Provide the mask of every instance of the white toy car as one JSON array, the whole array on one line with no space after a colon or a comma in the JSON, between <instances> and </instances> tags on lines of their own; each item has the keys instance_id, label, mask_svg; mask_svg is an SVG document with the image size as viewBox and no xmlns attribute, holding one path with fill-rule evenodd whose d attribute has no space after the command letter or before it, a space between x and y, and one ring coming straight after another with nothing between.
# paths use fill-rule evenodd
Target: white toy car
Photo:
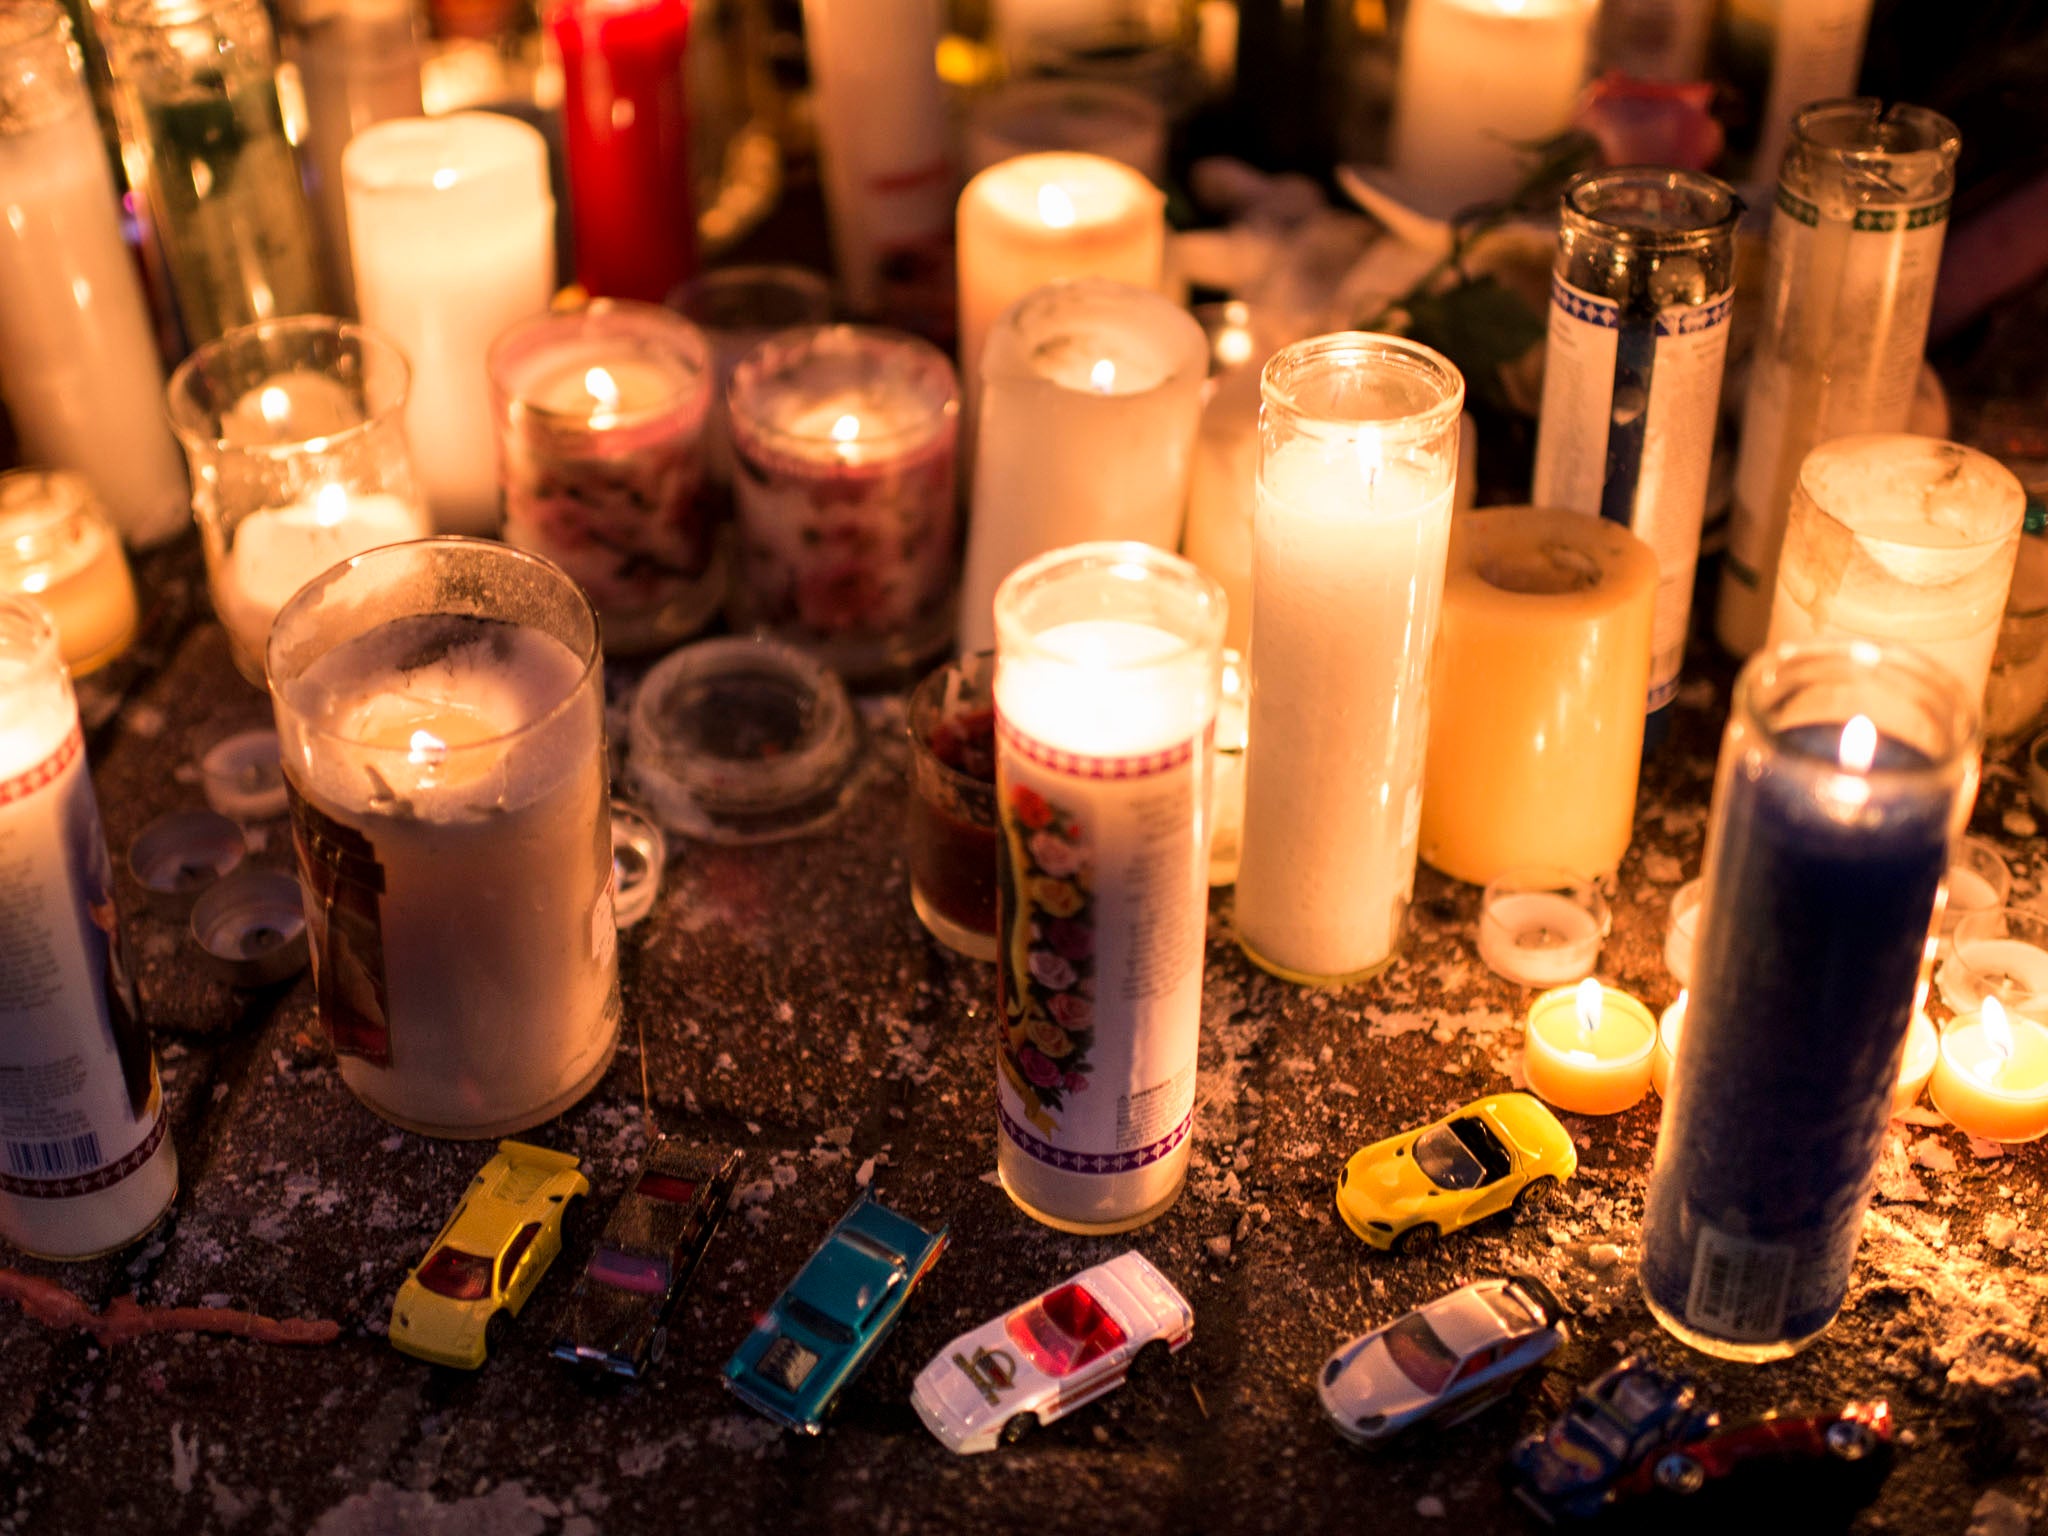
<instances>
[{"instance_id":1,"label":"white toy car","mask_svg":"<svg viewBox=\"0 0 2048 1536\"><path fill-rule=\"evenodd\" d=\"M1345 1438L1366 1445L1380 1442L1425 1420L1440 1427L1462 1422L1506 1395L1519 1375L1542 1360L1567 1340L1561 1305L1549 1289L1531 1277L1482 1279L1443 1295L1386 1326L1348 1342L1327 1361L1318 1382L1318 1395L1326 1415Z\"/></svg>"},{"instance_id":2,"label":"white toy car","mask_svg":"<svg viewBox=\"0 0 2048 1536\"><path fill-rule=\"evenodd\" d=\"M1011 1443L1119 1386L1132 1371L1183 1347L1192 1339L1193 1310L1178 1290L1137 1251L1127 1251L957 1338L930 1361L916 1379L911 1400L925 1426L951 1451L968 1455Z\"/></svg>"}]
</instances>

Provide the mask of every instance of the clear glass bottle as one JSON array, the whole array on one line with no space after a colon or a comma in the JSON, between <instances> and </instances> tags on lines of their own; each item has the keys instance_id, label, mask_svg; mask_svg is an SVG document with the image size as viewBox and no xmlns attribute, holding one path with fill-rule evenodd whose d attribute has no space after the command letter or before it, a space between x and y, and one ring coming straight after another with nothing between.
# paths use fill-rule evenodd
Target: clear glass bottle
<instances>
[{"instance_id":1,"label":"clear glass bottle","mask_svg":"<svg viewBox=\"0 0 2048 1536\"><path fill-rule=\"evenodd\" d=\"M105 27L130 173L146 189L188 344L199 345L238 325L326 308L311 220L278 104L276 42L261 0L116 0Z\"/></svg>"}]
</instances>

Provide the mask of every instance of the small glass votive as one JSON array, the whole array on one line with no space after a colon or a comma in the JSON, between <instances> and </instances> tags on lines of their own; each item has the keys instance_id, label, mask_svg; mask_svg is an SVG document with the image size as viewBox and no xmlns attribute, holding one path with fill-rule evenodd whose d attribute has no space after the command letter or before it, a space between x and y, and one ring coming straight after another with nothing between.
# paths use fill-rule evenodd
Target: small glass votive
<instances>
[{"instance_id":1,"label":"small glass votive","mask_svg":"<svg viewBox=\"0 0 2048 1536\"><path fill-rule=\"evenodd\" d=\"M208 889L193 906L190 923L192 935L219 974L234 987L254 988L272 985L297 974L309 963L305 911L300 885L293 876L272 870L242 869L229 874Z\"/></svg>"},{"instance_id":2,"label":"small glass votive","mask_svg":"<svg viewBox=\"0 0 2048 1536\"><path fill-rule=\"evenodd\" d=\"M1947 876L1947 897L1941 924L1942 936L1951 937L1960 923L1973 914L2003 908L2010 894L2011 872L1998 848L1982 836L1967 835L1957 839Z\"/></svg>"},{"instance_id":3,"label":"small glass votive","mask_svg":"<svg viewBox=\"0 0 2048 1536\"><path fill-rule=\"evenodd\" d=\"M132 641L138 622L135 588L120 540L82 476L65 472L24 470L0 474L0 596L19 594L35 600L49 615L57 632L60 657L74 679L118 657Z\"/></svg>"},{"instance_id":4,"label":"small glass votive","mask_svg":"<svg viewBox=\"0 0 2048 1536\"><path fill-rule=\"evenodd\" d=\"M1664 952L1667 970L1682 988L1690 986L1698 939L1699 922L1703 911L1704 881L1696 879L1681 886L1674 893L1670 902Z\"/></svg>"},{"instance_id":5,"label":"small glass votive","mask_svg":"<svg viewBox=\"0 0 2048 1536\"><path fill-rule=\"evenodd\" d=\"M760 628L807 649L855 685L899 678L934 656L948 642L958 525L954 493L958 390L952 364L934 346L909 335L875 328L836 326L787 331L756 348L736 369L728 392L736 461L735 502L741 558L730 605L736 626Z\"/></svg>"},{"instance_id":6,"label":"small glass votive","mask_svg":"<svg viewBox=\"0 0 2048 1536\"><path fill-rule=\"evenodd\" d=\"M2009 1010L2040 1016L2048 1015L2048 915L2015 906L1974 912L1959 921L1950 937L1951 952L1936 971L1940 998L1958 1015L1980 1010L1987 996L1996 998Z\"/></svg>"},{"instance_id":7,"label":"small glass votive","mask_svg":"<svg viewBox=\"0 0 2048 1536\"><path fill-rule=\"evenodd\" d=\"M743 845L786 840L816 831L837 816L855 787L863 742L859 717L838 678L802 651L762 638L720 638L684 647L649 670L632 705L627 773L636 792L665 827L719 845Z\"/></svg>"},{"instance_id":8,"label":"small glass votive","mask_svg":"<svg viewBox=\"0 0 2048 1536\"><path fill-rule=\"evenodd\" d=\"M517 323L496 339L487 358L497 419L505 540L553 560L577 580L598 610L608 653L624 655L668 649L702 627L724 600L725 573L699 492L704 473L703 440L711 398L712 366L708 342L695 326L657 305L600 299L574 310L548 312Z\"/></svg>"},{"instance_id":9,"label":"small glass votive","mask_svg":"<svg viewBox=\"0 0 2048 1536\"><path fill-rule=\"evenodd\" d=\"M622 931L633 927L650 914L660 893L667 859L667 839L658 822L629 801L614 797L610 804L615 926Z\"/></svg>"},{"instance_id":10,"label":"small glass votive","mask_svg":"<svg viewBox=\"0 0 2048 1536\"><path fill-rule=\"evenodd\" d=\"M337 563L368 549L422 537L431 529L415 484L402 418L409 384L409 365L395 346L375 332L330 317L304 316L241 327L197 350L174 372L167 388L168 411L192 470L194 514L202 534L214 607L226 628L235 665L252 683L263 684L266 640L276 613L299 589Z\"/></svg>"},{"instance_id":11,"label":"small glass votive","mask_svg":"<svg viewBox=\"0 0 2048 1536\"><path fill-rule=\"evenodd\" d=\"M1529 1090L1552 1105L1574 1113L1597 1115L1618 1113L1641 1101L1651 1085L1659 1024L1641 1002L1626 993L1588 978L1575 987L1562 987L1541 994L1530 1007L1525 1030L1523 1069Z\"/></svg>"},{"instance_id":12,"label":"small glass votive","mask_svg":"<svg viewBox=\"0 0 2048 1536\"><path fill-rule=\"evenodd\" d=\"M667 299L667 306L698 326L710 342L714 376L713 402L705 433L707 478L719 486L730 486L734 471L727 393L734 370L748 353L781 330L827 324L833 316L830 281L820 273L793 265L765 264L712 269L679 286Z\"/></svg>"},{"instance_id":13,"label":"small glass votive","mask_svg":"<svg viewBox=\"0 0 2048 1536\"><path fill-rule=\"evenodd\" d=\"M202 891L241 865L246 851L245 837L237 823L211 811L180 811L160 815L143 828L130 843L126 859L131 874L144 891L148 907L162 916L185 918Z\"/></svg>"},{"instance_id":14,"label":"small glass votive","mask_svg":"<svg viewBox=\"0 0 2048 1536\"><path fill-rule=\"evenodd\" d=\"M1212 750L1210 805L1209 883L1213 888L1234 884L1241 858L1245 795L1245 758L1248 741L1248 670L1240 651L1226 646L1221 653L1220 686ZM1226 585L1211 571L1206 572L1221 585Z\"/></svg>"},{"instance_id":15,"label":"small glass votive","mask_svg":"<svg viewBox=\"0 0 2048 1536\"><path fill-rule=\"evenodd\" d=\"M1496 878L1483 891L1477 946L1484 964L1503 978L1533 987L1552 987L1582 980L1594 971L1602 943L1611 927L1611 913L1597 885L1564 870L1516 870Z\"/></svg>"},{"instance_id":16,"label":"small glass votive","mask_svg":"<svg viewBox=\"0 0 2048 1536\"><path fill-rule=\"evenodd\" d=\"M909 859L913 908L928 931L948 947L978 961L997 959L997 877L999 832L995 793L994 652L980 652L934 670L911 694L907 710L913 769L909 819Z\"/></svg>"},{"instance_id":17,"label":"small glass votive","mask_svg":"<svg viewBox=\"0 0 2048 1536\"><path fill-rule=\"evenodd\" d=\"M213 811L243 823L284 816L289 806L281 760L279 738L274 730L261 729L236 733L213 743L201 757L200 768L207 802Z\"/></svg>"}]
</instances>

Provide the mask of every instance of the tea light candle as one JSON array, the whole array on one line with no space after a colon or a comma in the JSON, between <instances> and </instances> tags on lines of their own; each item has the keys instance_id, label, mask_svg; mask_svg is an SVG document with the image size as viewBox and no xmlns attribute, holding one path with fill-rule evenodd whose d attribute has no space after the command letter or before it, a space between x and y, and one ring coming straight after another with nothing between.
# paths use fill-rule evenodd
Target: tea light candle
<instances>
[{"instance_id":1,"label":"tea light candle","mask_svg":"<svg viewBox=\"0 0 2048 1536\"><path fill-rule=\"evenodd\" d=\"M1964 919L1976 913L1997 910L2005 905L2011 886L2010 870L1997 848L1982 837L1966 836L1958 841L1947 875L1947 901L1943 912L1941 931L1944 937L1951 935Z\"/></svg>"},{"instance_id":2,"label":"tea light candle","mask_svg":"<svg viewBox=\"0 0 2048 1536\"><path fill-rule=\"evenodd\" d=\"M1656 1043L1651 1062L1651 1084L1660 1097L1669 1097L1671 1077L1674 1072L1687 1002L1687 993L1682 990L1677 1000L1667 1007L1660 1017Z\"/></svg>"},{"instance_id":3,"label":"tea light candle","mask_svg":"<svg viewBox=\"0 0 2048 1536\"><path fill-rule=\"evenodd\" d=\"M1667 970L1682 988L1690 985L1703 906L1704 884L1698 879L1682 885L1673 895L1670 905L1664 953Z\"/></svg>"},{"instance_id":4,"label":"tea light candle","mask_svg":"<svg viewBox=\"0 0 2048 1536\"><path fill-rule=\"evenodd\" d=\"M2027 1142L2048 1134L2048 1025L2027 1016L2008 1013L1995 998L1986 998L1982 1012L1957 1016L1941 1033L1939 1058L1932 1071L1930 1092L1935 1106L1966 1134L2003 1142Z\"/></svg>"},{"instance_id":5,"label":"tea light candle","mask_svg":"<svg viewBox=\"0 0 2048 1536\"><path fill-rule=\"evenodd\" d=\"M1165 246L1164 195L1134 169L1098 155L1050 152L1018 156L988 168L971 179L959 198L957 217L960 365L972 401L977 398L982 350L1003 311L1031 291L1051 282L1095 276L1154 290L1162 286Z\"/></svg>"},{"instance_id":6,"label":"tea light candle","mask_svg":"<svg viewBox=\"0 0 2048 1536\"><path fill-rule=\"evenodd\" d=\"M1606 902L1596 886L1565 872L1520 871L1496 878L1484 891L1478 934L1479 956L1497 975L1528 986L1551 987L1585 978L1594 968L1610 920Z\"/></svg>"},{"instance_id":7,"label":"tea light candle","mask_svg":"<svg viewBox=\"0 0 2048 1536\"><path fill-rule=\"evenodd\" d=\"M983 355L983 390L974 469L974 496L959 610L958 641L965 652L994 644L993 596L1001 580L1026 561L1051 549L1092 540L1133 539L1172 551L1178 547L1207 368L1207 344L1200 326L1187 312L1157 293L1098 279L1048 285L1024 297L1001 318Z\"/></svg>"},{"instance_id":8,"label":"tea light candle","mask_svg":"<svg viewBox=\"0 0 2048 1536\"><path fill-rule=\"evenodd\" d=\"M1986 998L1995 995L2008 1006L2037 1011L2036 1003L2048 1006L2048 914L2022 907L1985 910L1965 915L1948 936L1949 954L1935 974L1942 1000L1958 1014L1977 1010Z\"/></svg>"},{"instance_id":9,"label":"tea light candle","mask_svg":"<svg viewBox=\"0 0 2048 1536\"><path fill-rule=\"evenodd\" d=\"M122 546L83 478L68 473L25 470L0 475L0 596L18 594L35 600L55 624L62 661L74 678L110 661L124 651L136 630L138 611L132 578Z\"/></svg>"},{"instance_id":10,"label":"tea light candle","mask_svg":"<svg viewBox=\"0 0 2048 1536\"><path fill-rule=\"evenodd\" d=\"M1548 137L1565 127L1589 68L1597 0L1414 0L1407 12L1400 52L1391 140L1393 169L1404 187L1446 213L1471 203L1504 196L1521 180L1525 143Z\"/></svg>"},{"instance_id":11,"label":"tea light candle","mask_svg":"<svg viewBox=\"0 0 2048 1536\"><path fill-rule=\"evenodd\" d=\"M1634 998L1588 977L1575 988L1560 988L1541 995L1531 1007L1526 1025L1523 1070L1529 1089L1556 1107L1580 1114L1615 1114L1639 1102L1650 1087L1657 1026L1647 1008Z\"/></svg>"},{"instance_id":12,"label":"tea light candle","mask_svg":"<svg viewBox=\"0 0 2048 1536\"><path fill-rule=\"evenodd\" d=\"M252 730L231 735L212 745L203 755L200 763L206 799L213 811L241 822L257 821L285 815L288 804L278 736L273 730Z\"/></svg>"}]
</instances>

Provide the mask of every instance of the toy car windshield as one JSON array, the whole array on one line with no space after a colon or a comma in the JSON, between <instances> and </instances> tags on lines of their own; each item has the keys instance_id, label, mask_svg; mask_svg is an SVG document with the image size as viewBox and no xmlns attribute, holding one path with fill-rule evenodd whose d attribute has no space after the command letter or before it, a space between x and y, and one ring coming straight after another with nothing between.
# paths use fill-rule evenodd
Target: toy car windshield
<instances>
[{"instance_id":1,"label":"toy car windshield","mask_svg":"<svg viewBox=\"0 0 2048 1536\"><path fill-rule=\"evenodd\" d=\"M1062 1377L1091 1363L1126 1342L1126 1333L1090 1293L1076 1283L1058 1288L1013 1314L1006 1324L1006 1332L1038 1368L1051 1376Z\"/></svg>"},{"instance_id":2,"label":"toy car windshield","mask_svg":"<svg viewBox=\"0 0 2048 1536\"><path fill-rule=\"evenodd\" d=\"M649 1198L687 1205L695 1198L698 1186L694 1181L671 1174L651 1170L641 1174L634 1186L635 1193Z\"/></svg>"},{"instance_id":3,"label":"toy car windshield","mask_svg":"<svg viewBox=\"0 0 2048 1536\"><path fill-rule=\"evenodd\" d=\"M490 1294L491 1264L490 1259L445 1246L436 1250L417 1272L418 1282L427 1289L446 1298L461 1301L482 1300Z\"/></svg>"},{"instance_id":4,"label":"toy car windshield","mask_svg":"<svg viewBox=\"0 0 2048 1536\"><path fill-rule=\"evenodd\" d=\"M848 1345L855 1341L855 1335L851 1328L800 1298L790 1297L784 1303L785 1310L807 1330L839 1344Z\"/></svg>"},{"instance_id":5,"label":"toy car windshield","mask_svg":"<svg viewBox=\"0 0 2048 1536\"><path fill-rule=\"evenodd\" d=\"M1447 1384L1459 1360L1422 1316L1411 1312L1389 1327L1382 1336L1388 1353L1405 1376L1425 1393L1436 1394Z\"/></svg>"},{"instance_id":6,"label":"toy car windshield","mask_svg":"<svg viewBox=\"0 0 2048 1536\"><path fill-rule=\"evenodd\" d=\"M1468 1148L1464 1140L1448 1126L1433 1126L1417 1138L1413 1148L1416 1162L1427 1177L1440 1188L1458 1190L1478 1188L1486 1179L1485 1166Z\"/></svg>"},{"instance_id":7,"label":"toy car windshield","mask_svg":"<svg viewBox=\"0 0 2048 1536\"><path fill-rule=\"evenodd\" d=\"M592 1257L586 1273L591 1279L620 1290L659 1297L667 1292L670 1281L669 1265L661 1257L624 1252L616 1248L602 1247Z\"/></svg>"}]
</instances>

